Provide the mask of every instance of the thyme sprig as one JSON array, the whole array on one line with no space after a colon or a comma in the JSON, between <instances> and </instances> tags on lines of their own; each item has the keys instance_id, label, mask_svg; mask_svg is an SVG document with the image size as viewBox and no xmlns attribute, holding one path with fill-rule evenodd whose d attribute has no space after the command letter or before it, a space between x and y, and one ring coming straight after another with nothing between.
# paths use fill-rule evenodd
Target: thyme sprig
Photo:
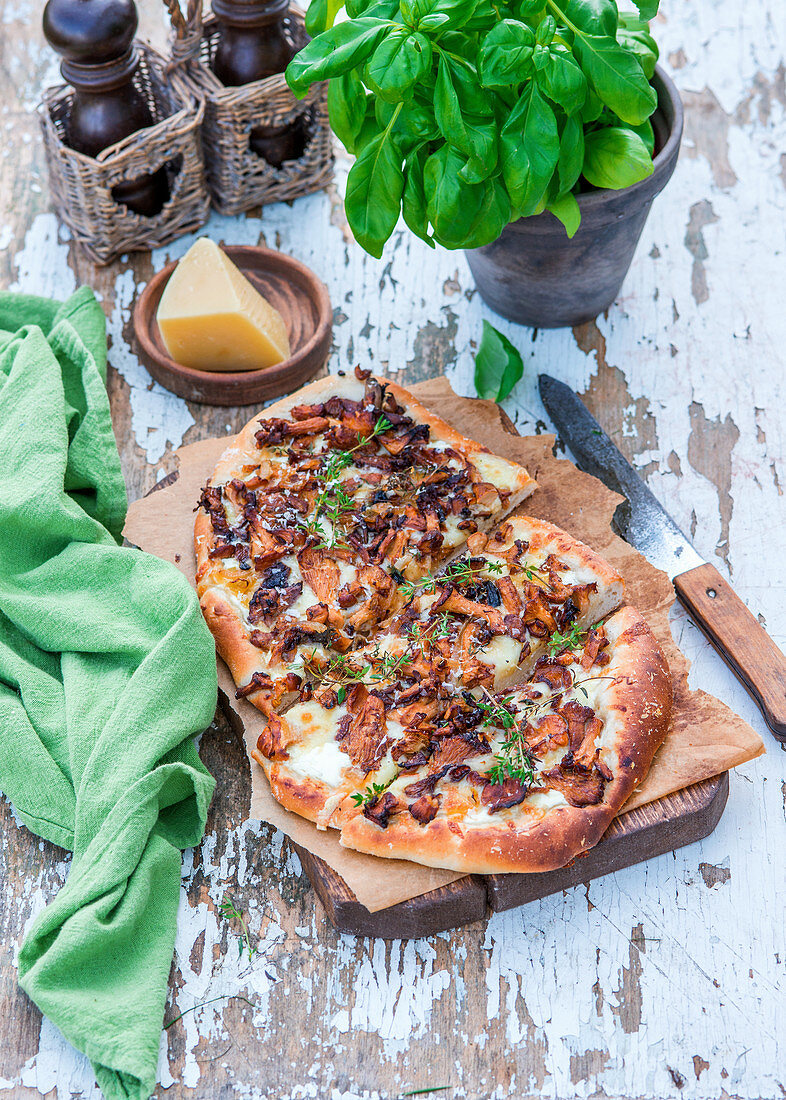
<instances>
[{"instance_id":1,"label":"thyme sprig","mask_svg":"<svg viewBox=\"0 0 786 1100\"><path fill-rule=\"evenodd\" d=\"M547 646L550 655L554 656L564 650L573 650L583 647L591 630L596 629L600 624L596 623L591 627L582 627L575 621L566 631L553 633L548 641Z\"/></svg>"},{"instance_id":2,"label":"thyme sprig","mask_svg":"<svg viewBox=\"0 0 786 1100\"><path fill-rule=\"evenodd\" d=\"M533 756L524 734L524 727L516 712L510 704L494 698L485 688L486 700L479 700L479 705L485 715L482 727L499 727L506 733L499 752L495 756L495 763L488 773L492 784L501 785L508 778L514 779L526 786L532 785L535 777ZM525 714L529 710L525 707Z\"/></svg>"},{"instance_id":3,"label":"thyme sprig","mask_svg":"<svg viewBox=\"0 0 786 1100\"><path fill-rule=\"evenodd\" d=\"M433 594L439 584L447 582L455 584L462 584L471 582L473 577L487 572L493 575L498 575L502 573L502 566L500 562L486 561L479 567L473 567L470 562L457 560L450 563L440 575L427 574L416 581L405 581L398 587L406 601L410 601L415 595L422 595Z\"/></svg>"},{"instance_id":4,"label":"thyme sprig","mask_svg":"<svg viewBox=\"0 0 786 1100\"><path fill-rule=\"evenodd\" d=\"M521 566L522 571L529 581L538 585L549 591L553 590L551 584L547 581L543 575L544 565L539 566Z\"/></svg>"},{"instance_id":5,"label":"thyme sprig","mask_svg":"<svg viewBox=\"0 0 786 1100\"><path fill-rule=\"evenodd\" d=\"M448 638L451 632L450 627L451 621L448 613L444 612L431 622L425 625L417 620L410 624L408 633L411 642L419 642L427 639L432 640Z\"/></svg>"},{"instance_id":6,"label":"thyme sprig","mask_svg":"<svg viewBox=\"0 0 786 1100\"><path fill-rule=\"evenodd\" d=\"M242 956L245 948L250 962L258 950L257 946L251 944L248 926L244 916L244 912L236 907L234 900L230 894L225 894L219 906L219 911L224 918L230 921L235 920L239 923L241 929L238 939L239 956Z\"/></svg>"},{"instance_id":7,"label":"thyme sprig","mask_svg":"<svg viewBox=\"0 0 786 1100\"><path fill-rule=\"evenodd\" d=\"M344 490L341 483L341 473L352 464L352 454L366 446L381 434L393 428L391 422L383 415L377 421L371 433L361 438L355 446L346 450L333 450L323 460L319 470L315 475L320 485L320 489L315 499L313 509L308 517L299 519L299 523L311 536L320 540L317 549L333 549L340 544L337 538L336 530L343 516L354 508L355 503L351 495ZM330 534L326 537L321 525L323 518L329 524Z\"/></svg>"},{"instance_id":8,"label":"thyme sprig","mask_svg":"<svg viewBox=\"0 0 786 1100\"><path fill-rule=\"evenodd\" d=\"M392 778L386 782L381 784L373 783L371 784L362 791L353 793L351 797L357 806L364 807L368 805L372 802L390 786L393 781Z\"/></svg>"},{"instance_id":9,"label":"thyme sprig","mask_svg":"<svg viewBox=\"0 0 786 1100\"><path fill-rule=\"evenodd\" d=\"M321 683L336 687L339 704L346 698L347 687L354 684L377 684L391 678L401 669L412 661L413 656L408 650L398 656L380 650L378 646L366 655L362 666L353 665L347 655L337 655L324 664L319 663L315 649L303 659L303 669L307 674Z\"/></svg>"},{"instance_id":10,"label":"thyme sprig","mask_svg":"<svg viewBox=\"0 0 786 1100\"><path fill-rule=\"evenodd\" d=\"M510 702L497 699L485 688L486 700L480 699L478 703L485 716L482 727L495 727L504 730L505 737L495 758L495 763L489 773L492 783L501 784L507 778L514 778L526 785L531 785L535 779L534 766L535 760L525 736L525 728L539 713L551 706L554 701L569 691L575 691L588 701L589 694L584 686L588 681L613 680L614 676L590 676L577 680L571 669L571 685L557 689L539 698L528 700L519 700L515 708Z\"/></svg>"}]
</instances>

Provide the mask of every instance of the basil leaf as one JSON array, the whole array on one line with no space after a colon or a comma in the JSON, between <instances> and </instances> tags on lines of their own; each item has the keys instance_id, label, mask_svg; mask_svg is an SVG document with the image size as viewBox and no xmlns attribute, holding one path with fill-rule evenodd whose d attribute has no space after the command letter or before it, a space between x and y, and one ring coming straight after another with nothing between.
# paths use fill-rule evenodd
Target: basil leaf
<instances>
[{"instance_id":1,"label":"basil leaf","mask_svg":"<svg viewBox=\"0 0 786 1100\"><path fill-rule=\"evenodd\" d=\"M514 345L501 333L484 319L481 341L475 359L474 379L476 391L479 397L499 402L509 395L514 386L523 377L523 363L521 355Z\"/></svg>"},{"instance_id":2,"label":"basil leaf","mask_svg":"<svg viewBox=\"0 0 786 1100\"><path fill-rule=\"evenodd\" d=\"M423 174L426 157L425 150L421 149L407 159L405 169L405 182L402 199L402 211L404 220L409 229L433 248L435 244L428 231L428 218L426 210L426 201Z\"/></svg>"},{"instance_id":3,"label":"basil leaf","mask_svg":"<svg viewBox=\"0 0 786 1100\"><path fill-rule=\"evenodd\" d=\"M476 0L471 17L463 25L464 31L474 31L487 32L502 20L513 17L513 12L510 5L502 0Z\"/></svg>"},{"instance_id":4,"label":"basil leaf","mask_svg":"<svg viewBox=\"0 0 786 1100\"><path fill-rule=\"evenodd\" d=\"M353 70L329 80L327 101L331 128L348 151L354 154L356 141L363 125L366 114L366 92L360 79Z\"/></svg>"},{"instance_id":5,"label":"basil leaf","mask_svg":"<svg viewBox=\"0 0 786 1100\"><path fill-rule=\"evenodd\" d=\"M545 8L545 0L518 0L516 7L517 13L520 18L529 18L535 16L541 16Z\"/></svg>"},{"instance_id":6,"label":"basil leaf","mask_svg":"<svg viewBox=\"0 0 786 1100\"><path fill-rule=\"evenodd\" d=\"M511 219L511 205L506 191L498 177L485 181L482 203L472 222L466 229L461 239L448 247L465 249L479 248L497 239Z\"/></svg>"},{"instance_id":7,"label":"basil leaf","mask_svg":"<svg viewBox=\"0 0 786 1100\"><path fill-rule=\"evenodd\" d=\"M634 5L638 8L641 19L648 21L654 18L657 14L659 6L659 0L633 0Z\"/></svg>"},{"instance_id":8,"label":"basil leaf","mask_svg":"<svg viewBox=\"0 0 786 1100\"><path fill-rule=\"evenodd\" d=\"M481 119L471 116L464 116L463 121L472 151L467 164L460 172L460 178L470 184L480 182L488 178L496 169L498 160L497 129L495 120Z\"/></svg>"},{"instance_id":9,"label":"basil leaf","mask_svg":"<svg viewBox=\"0 0 786 1100\"><path fill-rule=\"evenodd\" d=\"M601 100L625 122L638 125L646 120L653 112L657 104L657 96L647 79L637 58L611 38L590 35L576 36L574 49L582 68Z\"/></svg>"},{"instance_id":10,"label":"basil leaf","mask_svg":"<svg viewBox=\"0 0 786 1100\"><path fill-rule=\"evenodd\" d=\"M382 128L379 124L375 112L375 105L372 97L367 97L366 104L366 113L359 132L354 143L354 155L359 156L368 144L371 141L378 137Z\"/></svg>"},{"instance_id":11,"label":"basil leaf","mask_svg":"<svg viewBox=\"0 0 786 1100\"><path fill-rule=\"evenodd\" d=\"M532 71L532 59L535 37L531 29L525 24L515 20L504 20L496 25L483 40L479 55L479 68L482 85L487 88L502 88L521 83Z\"/></svg>"},{"instance_id":12,"label":"basil leaf","mask_svg":"<svg viewBox=\"0 0 786 1100\"><path fill-rule=\"evenodd\" d=\"M495 114L493 100L481 86L476 67L461 57L446 57L452 78L463 112L481 117L493 118ZM466 35L451 32L451 37L463 40L462 47L466 48ZM447 45L449 39L446 35L440 42L440 47L444 41L448 50L453 52L457 51L455 45ZM446 56L443 50L442 57Z\"/></svg>"},{"instance_id":13,"label":"basil leaf","mask_svg":"<svg viewBox=\"0 0 786 1100\"><path fill-rule=\"evenodd\" d=\"M371 89L389 103L398 103L407 98L415 84L421 80L431 66L432 50L429 41L421 33L414 34L401 27L387 35L376 48L366 67L366 79Z\"/></svg>"},{"instance_id":14,"label":"basil leaf","mask_svg":"<svg viewBox=\"0 0 786 1100\"><path fill-rule=\"evenodd\" d=\"M570 191L559 196L547 203L547 208L565 227L568 238L572 238L578 230L581 219L581 213L577 200Z\"/></svg>"},{"instance_id":15,"label":"basil leaf","mask_svg":"<svg viewBox=\"0 0 786 1100\"><path fill-rule=\"evenodd\" d=\"M385 21L373 18L362 18L337 24L309 42L293 59L288 65L285 76L290 88L297 97L303 98L312 84L331 77L338 76L357 66L370 56L384 36L388 33L391 25Z\"/></svg>"},{"instance_id":16,"label":"basil leaf","mask_svg":"<svg viewBox=\"0 0 786 1100\"><path fill-rule=\"evenodd\" d=\"M547 46L552 42L556 29L556 21L552 15L547 15L538 25L536 31L536 41L538 45Z\"/></svg>"},{"instance_id":17,"label":"basil leaf","mask_svg":"<svg viewBox=\"0 0 786 1100\"><path fill-rule=\"evenodd\" d=\"M311 0L305 18L305 28L309 35L314 36L324 31L333 25L336 16L343 6L343 0Z\"/></svg>"},{"instance_id":18,"label":"basil leaf","mask_svg":"<svg viewBox=\"0 0 786 1100\"><path fill-rule=\"evenodd\" d=\"M387 129L366 144L349 172L346 189L345 210L350 227L358 243L374 257L380 258L385 243L394 230L398 220L404 183L401 152L391 134Z\"/></svg>"},{"instance_id":19,"label":"basil leaf","mask_svg":"<svg viewBox=\"0 0 786 1100\"><path fill-rule=\"evenodd\" d=\"M632 16L621 16L617 37L619 44L636 56L648 80L652 80L659 55L659 50L654 38L650 35L648 25Z\"/></svg>"},{"instance_id":20,"label":"basil leaf","mask_svg":"<svg viewBox=\"0 0 786 1100\"><path fill-rule=\"evenodd\" d=\"M560 192L566 192L572 190L581 175L584 159L584 133L582 125L577 118L569 117L566 121L560 137L560 150L557 167Z\"/></svg>"},{"instance_id":21,"label":"basil leaf","mask_svg":"<svg viewBox=\"0 0 786 1100\"><path fill-rule=\"evenodd\" d=\"M644 141L629 128L613 127L590 132L586 135L583 171L584 178L595 187L617 189L628 187L652 174L653 163Z\"/></svg>"},{"instance_id":22,"label":"basil leaf","mask_svg":"<svg viewBox=\"0 0 786 1100\"><path fill-rule=\"evenodd\" d=\"M438 138L439 132L434 121L433 114L421 104L414 100L409 100L403 104L393 127L393 133L403 154L407 156L414 147ZM389 104L379 101L377 112L384 120L385 127L392 117L393 109Z\"/></svg>"},{"instance_id":23,"label":"basil leaf","mask_svg":"<svg viewBox=\"0 0 786 1100\"><path fill-rule=\"evenodd\" d=\"M435 12L425 16L419 20L417 25L419 30L431 32L438 31L449 24L449 16L444 13Z\"/></svg>"},{"instance_id":24,"label":"basil leaf","mask_svg":"<svg viewBox=\"0 0 786 1100\"><path fill-rule=\"evenodd\" d=\"M613 38L616 33L618 22L618 9L615 0L563 0L557 0L556 7L562 11L567 20L582 32L608 36Z\"/></svg>"},{"instance_id":25,"label":"basil leaf","mask_svg":"<svg viewBox=\"0 0 786 1100\"><path fill-rule=\"evenodd\" d=\"M454 144L463 151L469 152L469 139L466 134L460 105L448 62L444 54L440 54L434 104L436 122L445 140Z\"/></svg>"},{"instance_id":26,"label":"basil leaf","mask_svg":"<svg viewBox=\"0 0 786 1100\"><path fill-rule=\"evenodd\" d=\"M597 121L605 109L602 101L591 87L589 87L586 101L580 112L579 118L584 125Z\"/></svg>"},{"instance_id":27,"label":"basil leaf","mask_svg":"<svg viewBox=\"0 0 786 1100\"><path fill-rule=\"evenodd\" d=\"M501 132L501 157L503 178L513 206L520 216L533 213L541 200L558 161L559 143L555 114L534 84L529 84L513 109Z\"/></svg>"},{"instance_id":28,"label":"basil leaf","mask_svg":"<svg viewBox=\"0 0 786 1100\"><path fill-rule=\"evenodd\" d=\"M538 77L538 83L547 96L565 110L568 115L574 114L584 106L588 90L587 81L578 65L566 50L552 50L549 54L548 60Z\"/></svg>"},{"instance_id":29,"label":"basil leaf","mask_svg":"<svg viewBox=\"0 0 786 1100\"><path fill-rule=\"evenodd\" d=\"M650 156L653 157L655 148L655 138L654 131L651 120L647 119L642 125L635 127L628 127L641 138L645 145Z\"/></svg>"},{"instance_id":30,"label":"basil leaf","mask_svg":"<svg viewBox=\"0 0 786 1100\"><path fill-rule=\"evenodd\" d=\"M497 161L496 126L493 117L488 117L489 99L464 71L452 65L445 55L441 52L434 98L434 114L440 132L449 145L469 158L470 164L464 178L469 182L477 182L490 174L495 169Z\"/></svg>"},{"instance_id":31,"label":"basil leaf","mask_svg":"<svg viewBox=\"0 0 786 1100\"><path fill-rule=\"evenodd\" d=\"M550 53L548 47L536 43L533 53L533 64L536 72L540 72L545 68L549 61Z\"/></svg>"},{"instance_id":32,"label":"basil leaf","mask_svg":"<svg viewBox=\"0 0 786 1100\"><path fill-rule=\"evenodd\" d=\"M362 15L377 17L388 20L392 20L399 9L398 0L346 0L346 12L353 20Z\"/></svg>"},{"instance_id":33,"label":"basil leaf","mask_svg":"<svg viewBox=\"0 0 786 1100\"><path fill-rule=\"evenodd\" d=\"M474 6L471 0L401 0L401 13L406 23L413 27L420 28L420 21L425 18L437 14L447 16L447 22L453 27L461 26L472 15Z\"/></svg>"},{"instance_id":34,"label":"basil leaf","mask_svg":"<svg viewBox=\"0 0 786 1100\"><path fill-rule=\"evenodd\" d=\"M473 224L484 199L484 189L482 185L468 185L458 178L465 161L456 151L445 144L427 159L424 169L424 182L427 199L427 214L436 238L450 247L457 247L456 242L461 242L466 231Z\"/></svg>"}]
</instances>

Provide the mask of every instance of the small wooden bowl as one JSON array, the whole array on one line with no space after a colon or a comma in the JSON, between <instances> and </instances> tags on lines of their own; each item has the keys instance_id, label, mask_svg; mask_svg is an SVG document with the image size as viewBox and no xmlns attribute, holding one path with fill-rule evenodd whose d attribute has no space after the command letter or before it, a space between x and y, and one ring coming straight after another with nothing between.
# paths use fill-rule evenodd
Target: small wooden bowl
<instances>
[{"instance_id":1,"label":"small wooden bowl","mask_svg":"<svg viewBox=\"0 0 786 1100\"><path fill-rule=\"evenodd\" d=\"M189 401L222 406L240 406L260 403L293 392L314 376L327 362L332 340L332 309L326 287L307 266L294 259L275 251L253 246L222 246L223 250L255 287L280 313L287 327L292 351L290 358L273 367L241 372L209 372L182 366L171 359L165 349L156 320L157 309L165 286L176 265L171 262L150 280L136 303L133 316L133 326L139 355L153 377L166 388Z\"/></svg>"}]
</instances>

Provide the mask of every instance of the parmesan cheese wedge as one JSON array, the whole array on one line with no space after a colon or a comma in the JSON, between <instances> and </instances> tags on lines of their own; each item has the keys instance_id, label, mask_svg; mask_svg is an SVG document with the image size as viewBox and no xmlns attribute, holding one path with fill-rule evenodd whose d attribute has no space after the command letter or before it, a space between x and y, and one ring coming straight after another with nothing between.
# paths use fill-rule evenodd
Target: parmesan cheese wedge
<instances>
[{"instance_id":1,"label":"parmesan cheese wedge","mask_svg":"<svg viewBox=\"0 0 786 1100\"><path fill-rule=\"evenodd\" d=\"M268 368L290 357L290 344L285 324L280 314L253 286L221 249L211 240L203 237L196 241L176 266L164 289L157 312L157 323L167 352L176 363L193 369L213 371L241 371Z\"/></svg>"}]
</instances>

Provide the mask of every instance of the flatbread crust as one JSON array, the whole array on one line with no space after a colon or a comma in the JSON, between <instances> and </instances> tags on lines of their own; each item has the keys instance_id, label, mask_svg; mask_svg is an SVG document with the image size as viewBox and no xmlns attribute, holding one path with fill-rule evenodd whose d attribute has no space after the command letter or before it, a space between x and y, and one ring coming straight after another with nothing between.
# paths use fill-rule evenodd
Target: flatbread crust
<instances>
[{"instance_id":1,"label":"flatbread crust","mask_svg":"<svg viewBox=\"0 0 786 1100\"><path fill-rule=\"evenodd\" d=\"M205 619L215 638L218 652L227 664L235 682L242 689L253 688L254 674L263 676L265 682L256 690L246 691L247 700L262 710L292 698L291 662L271 662L257 644L252 644L251 635L240 601L234 599L222 577L224 567L222 559L210 557L217 541L210 515L200 508L195 519L195 541L197 590ZM504 505L477 526L487 530L516 507L535 490L536 483L523 468L492 454L487 448L463 436L420 403L411 393L391 381L383 381L387 390L416 422L429 425L430 443L451 447L460 452L479 470L485 480L504 487L507 497ZM208 485L221 487L234 479L245 466L259 463L261 452L255 438L261 421L288 417L295 406L320 404L335 396L355 401L363 400L367 385L359 379L330 376L314 382L253 417L232 442L219 461ZM442 560L462 550L460 543L443 556Z\"/></svg>"},{"instance_id":2,"label":"flatbread crust","mask_svg":"<svg viewBox=\"0 0 786 1100\"><path fill-rule=\"evenodd\" d=\"M604 711L605 758L611 757L613 778L606 784L600 804L580 807L565 804L530 814L517 806L474 824L438 816L423 827L406 812L394 815L384 829L360 813L345 823L339 840L344 847L383 857L412 859L422 864L473 873L540 872L562 867L597 843L636 786L644 779L655 753L669 730L672 712L672 685L665 659L646 622L633 607L624 607L609 619L605 630L612 643L612 657L603 674L613 677L600 694Z\"/></svg>"}]
</instances>

